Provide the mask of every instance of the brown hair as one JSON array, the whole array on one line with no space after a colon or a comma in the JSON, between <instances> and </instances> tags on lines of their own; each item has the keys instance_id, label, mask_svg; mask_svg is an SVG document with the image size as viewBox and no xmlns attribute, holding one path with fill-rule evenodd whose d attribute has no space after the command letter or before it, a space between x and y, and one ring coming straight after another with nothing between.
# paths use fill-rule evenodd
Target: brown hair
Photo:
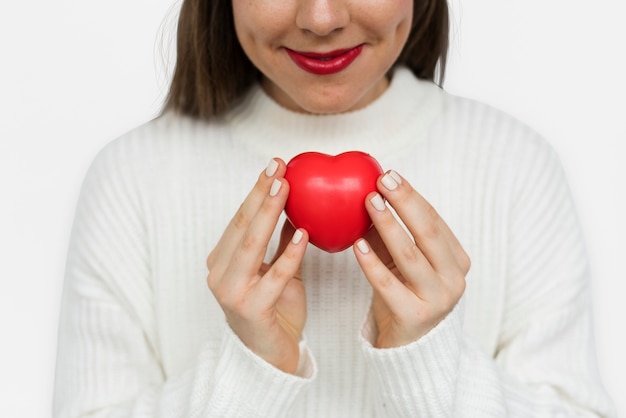
<instances>
[{"instance_id":1,"label":"brown hair","mask_svg":"<svg viewBox=\"0 0 626 418\"><path fill-rule=\"evenodd\" d=\"M183 0L178 22L176 66L164 108L195 117L207 119L220 114L230 109L235 101L260 77L260 73L249 60L240 45L234 27L232 7L232 0ZM406 44L395 65L405 65L419 78L435 81L441 86L444 77L448 44L449 19L447 0L414 0L413 25Z\"/></svg>"}]
</instances>

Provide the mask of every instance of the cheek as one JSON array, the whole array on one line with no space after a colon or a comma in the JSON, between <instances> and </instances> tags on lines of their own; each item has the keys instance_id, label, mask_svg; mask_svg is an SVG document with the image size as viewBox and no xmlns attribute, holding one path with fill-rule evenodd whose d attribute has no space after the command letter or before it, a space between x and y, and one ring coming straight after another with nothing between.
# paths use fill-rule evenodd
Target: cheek
<instances>
[{"instance_id":1,"label":"cheek","mask_svg":"<svg viewBox=\"0 0 626 418\"><path fill-rule=\"evenodd\" d=\"M287 26L289 15L289 2L285 2L270 0L232 0L234 21L237 35L242 43L246 42L261 43L269 42L284 32Z\"/></svg>"},{"instance_id":2,"label":"cheek","mask_svg":"<svg viewBox=\"0 0 626 418\"><path fill-rule=\"evenodd\" d=\"M386 35L398 33L399 35L410 31L413 13L413 0L367 0L368 6L361 5L360 10L362 10L363 16L362 20L365 27L382 35Z\"/></svg>"},{"instance_id":3,"label":"cheek","mask_svg":"<svg viewBox=\"0 0 626 418\"><path fill-rule=\"evenodd\" d=\"M255 15L254 10L254 6L246 0L233 0L233 15L236 33L241 43L245 45L253 32L258 32L257 23L254 18Z\"/></svg>"}]
</instances>

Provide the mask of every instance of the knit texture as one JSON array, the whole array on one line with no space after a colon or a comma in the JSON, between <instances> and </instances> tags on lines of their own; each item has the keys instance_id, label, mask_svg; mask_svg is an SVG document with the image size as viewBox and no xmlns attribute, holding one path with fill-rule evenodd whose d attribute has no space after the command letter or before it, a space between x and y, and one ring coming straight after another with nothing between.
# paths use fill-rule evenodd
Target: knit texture
<instances>
[{"instance_id":1,"label":"knit texture","mask_svg":"<svg viewBox=\"0 0 626 418\"><path fill-rule=\"evenodd\" d=\"M54 403L54 417L99 416L152 417L504 417L613 416L612 406L598 378L591 325L588 264L577 217L560 163L549 145L523 124L487 106L453 96L401 68L395 72L390 88L370 106L347 114L320 116L294 113L278 106L256 85L228 115L208 123L167 113L112 142L96 157L85 180L77 209L68 255L60 328ZM473 260L464 297L448 316L420 340L403 347L379 350L372 346L377 331L369 310L372 292L350 249L331 255L309 245L303 264L302 276L306 287L308 316L297 376L278 371L248 350L226 324L223 313L207 287L205 259L271 157L290 158L303 151L316 151L334 154L350 150L368 151L386 169L397 170L437 209ZM267 257L272 258L279 238L275 232Z\"/></svg>"}]
</instances>

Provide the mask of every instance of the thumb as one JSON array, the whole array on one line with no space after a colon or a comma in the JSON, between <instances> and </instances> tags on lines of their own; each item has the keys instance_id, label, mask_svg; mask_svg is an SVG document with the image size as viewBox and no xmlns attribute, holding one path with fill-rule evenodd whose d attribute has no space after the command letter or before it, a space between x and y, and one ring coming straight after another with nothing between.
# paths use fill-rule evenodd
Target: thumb
<instances>
[{"instance_id":1,"label":"thumb","mask_svg":"<svg viewBox=\"0 0 626 418\"><path fill-rule=\"evenodd\" d=\"M290 241L292 237L295 232L295 229L289 220L286 219L281 230L280 238L278 247L270 263L273 264L284 251Z\"/></svg>"}]
</instances>

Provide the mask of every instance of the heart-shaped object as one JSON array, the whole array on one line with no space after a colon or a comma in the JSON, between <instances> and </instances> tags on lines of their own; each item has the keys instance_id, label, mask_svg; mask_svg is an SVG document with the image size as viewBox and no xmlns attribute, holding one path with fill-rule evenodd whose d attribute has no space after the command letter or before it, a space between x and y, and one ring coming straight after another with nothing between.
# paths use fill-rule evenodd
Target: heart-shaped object
<instances>
[{"instance_id":1,"label":"heart-shaped object","mask_svg":"<svg viewBox=\"0 0 626 418\"><path fill-rule=\"evenodd\" d=\"M350 151L335 156L314 152L308 152L297 155L288 163L285 178L290 183L290 191L285 209L286 215L295 228L303 228L308 232L310 242L319 248L328 252L338 252L344 250L366 234L372 224L364 204L366 196L377 189L376 184L378 178L383 172L378 162L368 154L358 151Z\"/></svg>"}]
</instances>

